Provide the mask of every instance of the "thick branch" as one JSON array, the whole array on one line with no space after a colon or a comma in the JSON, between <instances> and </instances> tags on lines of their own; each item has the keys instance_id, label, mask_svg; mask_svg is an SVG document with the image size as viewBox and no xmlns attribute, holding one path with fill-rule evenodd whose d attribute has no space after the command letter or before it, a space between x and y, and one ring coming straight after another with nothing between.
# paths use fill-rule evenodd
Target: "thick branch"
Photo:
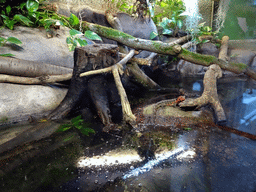
<instances>
[{"instance_id":1,"label":"thick branch","mask_svg":"<svg viewBox=\"0 0 256 192\"><path fill-rule=\"evenodd\" d=\"M88 29L94 32L103 37L105 37L126 45L129 47L139 50L145 50L157 53L164 54L176 55L177 54L181 51L181 49L180 45L174 45L171 43L165 43L158 41L154 41L137 38L127 34L115 29L113 29L95 24L89 23L84 21L83 24L83 28L84 30L88 30Z\"/></svg>"},{"instance_id":2,"label":"thick branch","mask_svg":"<svg viewBox=\"0 0 256 192\"><path fill-rule=\"evenodd\" d=\"M217 86L216 82L218 78L222 77L222 73L221 68L217 65L215 64L210 66L206 73L205 73L203 82L204 86L204 90L202 96L198 98L194 99L187 99L179 104L180 107L192 107L197 106L195 107L200 108L202 106L207 104L211 104L214 109L217 119L218 124L225 122L226 122L226 117L224 111L218 98L217 90Z\"/></svg>"},{"instance_id":3,"label":"thick branch","mask_svg":"<svg viewBox=\"0 0 256 192\"><path fill-rule=\"evenodd\" d=\"M47 75L59 75L63 74L72 73L73 69L60 66L53 65L41 62L32 61L19 59L15 58L5 57L1 57L0 55L0 72L4 74L16 75L17 76L35 77Z\"/></svg>"},{"instance_id":4,"label":"thick branch","mask_svg":"<svg viewBox=\"0 0 256 192\"><path fill-rule=\"evenodd\" d=\"M119 74L117 65L114 65L112 69L112 71L118 92L120 96L121 100L123 115L123 117L124 121L132 123L135 122L136 118L133 114L131 110L131 109L126 93L124 88L123 88Z\"/></svg>"},{"instance_id":5,"label":"thick branch","mask_svg":"<svg viewBox=\"0 0 256 192\"><path fill-rule=\"evenodd\" d=\"M208 66L212 64L218 64L222 69L227 70L233 72L237 74L244 73L252 78L256 80L256 72L249 67L245 64L241 63L229 63L222 60L217 59L216 57L207 55L203 55L196 53L191 52L183 48L179 45L175 45L171 42L172 43L165 43L158 41L153 41L136 38L132 36L122 32L114 29L83 21L83 30L90 30L95 32L101 36L111 39L135 49L141 50L145 50L161 54L172 55L178 55L178 57L189 62L201 65ZM67 18L64 15L63 18Z\"/></svg>"},{"instance_id":6,"label":"thick branch","mask_svg":"<svg viewBox=\"0 0 256 192\"><path fill-rule=\"evenodd\" d=\"M221 59L225 61L228 61L229 60L227 54L228 50L228 46L229 38L228 36L223 36L222 39L221 46L219 54L219 59Z\"/></svg>"},{"instance_id":7,"label":"thick branch","mask_svg":"<svg viewBox=\"0 0 256 192\"><path fill-rule=\"evenodd\" d=\"M154 89L161 89L161 87L155 82L144 73L139 67L136 63L132 63L127 65L129 73L131 73L137 82L144 86L145 88Z\"/></svg>"},{"instance_id":8,"label":"thick branch","mask_svg":"<svg viewBox=\"0 0 256 192\"><path fill-rule=\"evenodd\" d=\"M0 74L0 83L7 83L24 84L41 84L54 83L62 81L70 80L72 76L72 73L68 73L70 74L58 75L50 75L38 77L33 78L29 77L23 77L15 76Z\"/></svg>"}]
</instances>

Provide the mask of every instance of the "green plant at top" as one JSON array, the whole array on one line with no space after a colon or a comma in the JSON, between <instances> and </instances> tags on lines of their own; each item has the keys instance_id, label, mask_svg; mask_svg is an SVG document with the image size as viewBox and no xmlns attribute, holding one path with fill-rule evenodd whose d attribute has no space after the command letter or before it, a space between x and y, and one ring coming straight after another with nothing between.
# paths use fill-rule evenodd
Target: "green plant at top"
<instances>
[{"instance_id":1,"label":"green plant at top","mask_svg":"<svg viewBox=\"0 0 256 192\"><path fill-rule=\"evenodd\" d=\"M89 124L84 122L84 121L81 116L81 115L78 116L72 119L71 120L69 123L61 125L57 131L58 132L62 132L72 129L76 129L80 131L83 135L89 136L90 132L91 133L95 134L95 131L91 128L89 128Z\"/></svg>"},{"instance_id":2,"label":"green plant at top","mask_svg":"<svg viewBox=\"0 0 256 192\"><path fill-rule=\"evenodd\" d=\"M199 39L200 36L212 36L215 38L212 40L218 39L218 32L214 31L212 31L212 27L207 26L203 26L205 25L205 22L201 23L198 26L198 31L193 40L194 41L198 44L203 44L209 42L209 40L203 39L201 42ZM220 46L217 42L216 45L216 46Z\"/></svg>"},{"instance_id":3,"label":"green plant at top","mask_svg":"<svg viewBox=\"0 0 256 192\"><path fill-rule=\"evenodd\" d=\"M70 28L69 35L66 40L70 51L73 51L78 45L83 46L87 45L86 39L81 37L83 33L73 28L79 28L80 20L73 14L70 15L69 20L66 20L53 12L39 7L39 0L28 0L16 6L12 7L8 5L4 7L0 5L1 8L5 8L1 12L1 18L3 18L3 24L10 29L13 30L14 25L18 23L23 25L30 26L43 26L46 30L50 30L50 28L58 23L58 25L67 26ZM101 38L95 33L91 31L86 31L84 34L85 37L92 40L101 40ZM5 56L12 56L14 55L8 54ZM4 43L5 41L4 39L0 40ZM12 40L8 38L7 42Z\"/></svg>"},{"instance_id":4,"label":"green plant at top","mask_svg":"<svg viewBox=\"0 0 256 192\"><path fill-rule=\"evenodd\" d=\"M18 39L14 37L10 37L6 38L0 36L0 47L6 45L6 43L9 43L7 42L12 43L18 45L22 44L22 42ZM8 53L6 54L0 54L0 56L10 57L11 56L15 56L12 54Z\"/></svg>"},{"instance_id":5,"label":"green plant at top","mask_svg":"<svg viewBox=\"0 0 256 192\"><path fill-rule=\"evenodd\" d=\"M89 31L90 30L84 32L84 34L81 32L75 29L71 29L69 32L69 36L66 38L66 42L68 46L70 51L73 51L78 45L82 47L88 44L85 38L83 37L85 37L92 40L102 40L95 32ZM69 22L71 26L75 27L75 26L79 25L79 19L73 14L71 14L69 18Z\"/></svg>"},{"instance_id":6,"label":"green plant at top","mask_svg":"<svg viewBox=\"0 0 256 192\"><path fill-rule=\"evenodd\" d=\"M180 16L181 13L185 11L185 7L182 1L183 0L164 0L160 1L156 0L155 5L156 6L154 6L156 10L159 9L161 10L159 12L152 17L153 21L157 24L161 22L165 17L174 21L182 20L185 17Z\"/></svg>"},{"instance_id":7,"label":"green plant at top","mask_svg":"<svg viewBox=\"0 0 256 192\"><path fill-rule=\"evenodd\" d=\"M160 1L162 2L157 1L156 4L157 5L161 8L162 12L161 12L152 17L153 20L162 30L161 34L158 34L154 32L151 32L150 37L152 39L159 35L167 35L176 36L177 33L179 29L182 29L183 25L183 21L185 17L180 15L185 11L185 8L182 1L180 0L166 0L164 1Z\"/></svg>"}]
</instances>

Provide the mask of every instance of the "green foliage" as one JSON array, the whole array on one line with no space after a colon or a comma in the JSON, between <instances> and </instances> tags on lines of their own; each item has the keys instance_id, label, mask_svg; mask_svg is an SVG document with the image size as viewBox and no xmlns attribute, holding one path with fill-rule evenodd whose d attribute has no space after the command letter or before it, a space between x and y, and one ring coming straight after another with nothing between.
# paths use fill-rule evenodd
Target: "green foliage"
<instances>
[{"instance_id":1,"label":"green foliage","mask_svg":"<svg viewBox=\"0 0 256 192\"><path fill-rule=\"evenodd\" d=\"M182 128L186 131L188 131L192 130L192 128L186 127Z\"/></svg>"},{"instance_id":2,"label":"green foliage","mask_svg":"<svg viewBox=\"0 0 256 192\"><path fill-rule=\"evenodd\" d=\"M66 42L68 46L70 51L74 51L74 50L78 45L82 47L88 44L86 40L80 38L84 35L84 37L85 37L92 40L103 40L97 34L91 31L85 31L85 33L84 34L81 32L75 29L71 29L69 32L70 35L66 38ZM73 14L71 14L69 18L70 25L75 26L79 24L79 19Z\"/></svg>"},{"instance_id":3,"label":"green foliage","mask_svg":"<svg viewBox=\"0 0 256 192\"><path fill-rule=\"evenodd\" d=\"M84 123L84 121L81 116L82 115L80 115L76 117L71 120L70 123L61 125L57 131L58 132L62 132L66 131L70 129L77 129L83 134L87 136L89 136L90 133L93 133L94 135L95 131L87 126L90 126L86 123Z\"/></svg>"},{"instance_id":4,"label":"green foliage","mask_svg":"<svg viewBox=\"0 0 256 192\"><path fill-rule=\"evenodd\" d=\"M0 3L0 8L5 8L1 12L1 18L3 18L3 25L7 27L12 30L13 30L15 24L19 24L27 26L43 26L46 30L50 30L51 26L57 25L65 25L71 28L70 33L66 40L70 51L73 51L78 45L83 46L87 45L87 40L79 38L83 35L83 33L72 28L77 28L80 22L78 18L73 14L71 14L68 20L63 19L63 18L58 16L50 11L40 9L38 0L27 0L26 2L22 3L17 6L11 7L10 5L3 7ZM86 38L94 40L101 40L101 38L95 33L91 31L86 31L84 35ZM2 44L6 43L2 39ZM8 54L6 56L12 56L14 55Z\"/></svg>"},{"instance_id":5,"label":"green foliage","mask_svg":"<svg viewBox=\"0 0 256 192\"><path fill-rule=\"evenodd\" d=\"M8 37L7 39L3 37L0 36L0 47L5 45L7 42L12 43L18 45L22 44L22 42L18 39L14 37ZM9 54L0 54L0 56L5 56L6 57L13 56L15 55L11 54L7 53Z\"/></svg>"},{"instance_id":6,"label":"green foliage","mask_svg":"<svg viewBox=\"0 0 256 192\"><path fill-rule=\"evenodd\" d=\"M152 17L153 20L162 30L161 34L158 35L170 35L175 36L179 29L182 29L183 25L183 21L185 17L180 15L185 11L185 8L182 1L180 0L165 0L161 1L156 1L156 6L158 6L161 10L162 11ZM156 34L152 34L151 32L151 39L155 38L156 36Z\"/></svg>"},{"instance_id":7,"label":"green foliage","mask_svg":"<svg viewBox=\"0 0 256 192\"><path fill-rule=\"evenodd\" d=\"M165 17L176 21L180 19L182 20L185 17L182 17L179 15L185 11L185 7L183 4L182 0L163 0L161 1L156 1L156 6L158 6L159 7L161 11L152 18L155 23L158 23L164 19L162 18L166 18Z\"/></svg>"},{"instance_id":8,"label":"green foliage","mask_svg":"<svg viewBox=\"0 0 256 192\"><path fill-rule=\"evenodd\" d=\"M198 30L199 29L197 34L195 36L193 40L194 42L195 40L196 44L200 44L198 45L203 44L209 42L209 40L203 39L201 42L199 39L200 36L207 35L212 36L215 38L213 39L218 39L218 34L217 32L213 32L212 29L212 27L206 26L204 26L205 22L204 23L200 23L198 26ZM219 47L220 47L220 44L216 43L216 46Z\"/></svg>"}]
</instances>

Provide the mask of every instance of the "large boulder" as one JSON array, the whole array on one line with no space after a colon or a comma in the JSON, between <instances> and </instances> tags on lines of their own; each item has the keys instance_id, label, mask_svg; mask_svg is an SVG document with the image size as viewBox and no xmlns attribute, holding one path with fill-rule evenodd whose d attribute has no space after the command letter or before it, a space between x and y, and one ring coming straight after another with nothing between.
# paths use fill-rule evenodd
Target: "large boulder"
<instances>
[{"instance_id":1,"label":"large boulder","mask_svg":"<svg viewBox=\"0 0 256 192\"><path fill-rule=\"evenodd\" d=\"M0 125L8 123L15 123L34 120L32 118L42 117L43 114L56 108L63 99L67 93L67 89L63 88L56 88L48 86L36 85L20 85L4 83L0 83Z\"/></svg>"},{"instance_id":2,"label":"large boulder","mask_svg":"<svg viewBox=\"0 0 256 192\"><path fill-rule=\"evenodd\" d=\"M0 35L5 38L13 36L17 38L22 41L22 45L18 46L13 44L7 44L6 46L0 47L1 54L10 53L14 54L16 58L33 61L39 61L47 63L61 66L71 68L73 68L73 52L70 52L66 43L66 39L69 34L69 28L63 27L55 31L55 35L51 38L47 38L46 32L44 28L31 28L18 26L13 29L15 30L3 29L0 31Z\"/></svg>"},{"instance_id":3,"label":"large boulder","mask_svg":"<svg viewBox=\"0 0 256 192\"><path fill-rule=\"evenodd\" d=\"M67 90L66 88L62 88L38 85L23 85L2 83L0 86L0 125L8 123L23 122L35 117L40 117L48 111L50 111L57 107L66 94ZM61 29L57 30L55 36L52 38L47 38L45 30L40 28L32 28L17 26L14 30L4 29L1 30L1 36L6 38L12 36L22 40L22 46L17 46L12 44L8 44L0 48L0 53L10 53L14 54L16 58L34 61L38 61L70 68L73 68L73 52L69 52L66 42L66 38L68 34L69 29L65 27L61 27Z\"/></svg>"}]
</instances>

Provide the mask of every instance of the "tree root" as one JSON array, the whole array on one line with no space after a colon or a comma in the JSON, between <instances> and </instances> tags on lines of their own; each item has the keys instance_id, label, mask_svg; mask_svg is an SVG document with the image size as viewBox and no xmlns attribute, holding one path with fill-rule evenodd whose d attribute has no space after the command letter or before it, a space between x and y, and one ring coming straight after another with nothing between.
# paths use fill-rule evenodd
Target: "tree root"
<instances>
[{"instance_id":1,"label":"tree root","mask_svg":"<svg viewBox=\"0 0 256 192\"><path fill-rule=\"evenodd\" d=\"M197 109L203 106L203 105L210 104L213 108L215 112L216 116L216 120L217 124L222 124L226 122L226 118L225 113L218 98L217 90L216 79L222 77L222 73L221 69L218 65L214 64L209 67L204 76L203 85L204 83L204 90L202 96L198 98L194 99L187 99L179 104L179 106L183 108L188 107L196 107Z\"/></svg>"}]
</instances>

